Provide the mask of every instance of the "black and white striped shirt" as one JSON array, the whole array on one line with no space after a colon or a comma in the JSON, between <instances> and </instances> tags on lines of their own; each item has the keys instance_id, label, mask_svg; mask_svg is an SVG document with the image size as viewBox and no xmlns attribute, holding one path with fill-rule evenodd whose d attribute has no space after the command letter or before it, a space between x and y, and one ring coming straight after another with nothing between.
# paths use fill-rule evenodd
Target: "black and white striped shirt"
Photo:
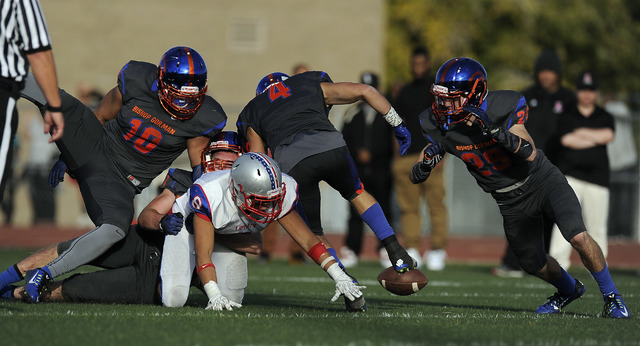
<instances>
[{"instance_id":1,"label":"black and white striped shirt","mask_svg":"<svg viewBox=\"0 0 640 346\"><path fill-rule=\"evenodd\" d=\"M6 78L19 82L23 81L28 72L29 66L26 54L51 49L51 44L45 20L38 0L0 0L0 76Z\"/></svg>"}]
</instances>

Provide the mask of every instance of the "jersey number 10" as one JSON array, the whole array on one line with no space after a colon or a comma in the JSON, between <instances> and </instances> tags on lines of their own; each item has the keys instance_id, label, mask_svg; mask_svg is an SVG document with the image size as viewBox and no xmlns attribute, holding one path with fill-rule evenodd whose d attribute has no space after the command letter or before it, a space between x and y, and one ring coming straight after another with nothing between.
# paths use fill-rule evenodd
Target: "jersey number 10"
<instances>
[{"instance_id":1,"label":"jersey number 10","mask_svg":"<svg viewBox=\"0 0 640 346\"><path fill-rule=\"evenodd\" d=\"M124 140L131 142L132 140L134 149L143 154L147 154L155 148L159 144L162 139L162 133L156 128L150 125L141 129L140 127L144 121L138 118L131 118L130 122L131 126L131 130L124 135Z\"/></svg>"}]
</instances>

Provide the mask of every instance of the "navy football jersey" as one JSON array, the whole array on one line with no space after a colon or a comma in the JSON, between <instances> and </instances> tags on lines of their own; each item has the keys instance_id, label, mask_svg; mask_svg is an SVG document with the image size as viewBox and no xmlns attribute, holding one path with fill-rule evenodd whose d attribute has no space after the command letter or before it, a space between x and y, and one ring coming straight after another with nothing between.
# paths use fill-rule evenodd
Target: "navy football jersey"
<instances>
[{"instance_id":1,"label":"navy football jersey","mask_svg":"<svg viewBox=\"0 0 640 346\"><path fill-rule=\"evenodd\" d=\"M489 192L506 187L523 180L538 167L540 159L529 162L516 156L490 137L483 135L480 127L476 125L469 127L462 123L456 124L452 130L443 132L433 116L432 109L428 108L420 114L420 120L423 131L427 140L433 143L438 142L442 143L447 152L459 158L465 163L468 170L476 180L478 184L484 191ZM509 129L516 124L523 124L527 121L528 113L528 107L524 98L520 93L513 91L493 91L488 93L487 97L482 106L491 120L505 129Z\"/></svg>"},{"instance_id":2,"label":"navy football jersey","mask_svg":"<svg viewBox=\"0 0 640 346\"><path fill-rule=\"evenodd\" d=\"M115 119L109 121L105 124L107 153L122 173L139 189L147 187L154 178L171 165L174 160L185 151L187 139L203 136L211 138L225 127L227 117L221 106L211 96L206 96L202 105L191 119L183 121L174 119L164 109L159 100L157 85L157 67L150 63L131 61L123 67L118 76L118 87L122 95L123 104Z\"/></svg>"},{"instance_id":3,"label":"navy football jersey","mask_svg":"<svg viewBox=\"0 0 640 346\"><path fill-rule=\"evenodd\" d=\"M250 126L265 142L272 151L279 146L290 143L298 132L313 130L338 132L328 118L329 108L325 104L323 91L319 83L326 82L333 82L326 72L316 71L311 71L292 76L283 82L272 86L265 92L257 96L248 103L239 115L237 123L238 132L245 137Z\"/></svg>"}]
</instances>

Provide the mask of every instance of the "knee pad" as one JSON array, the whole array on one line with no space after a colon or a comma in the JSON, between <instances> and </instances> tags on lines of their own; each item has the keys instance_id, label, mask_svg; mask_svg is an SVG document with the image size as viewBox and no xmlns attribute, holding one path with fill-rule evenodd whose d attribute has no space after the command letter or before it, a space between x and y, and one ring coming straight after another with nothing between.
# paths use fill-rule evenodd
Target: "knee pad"
<instances>
[{"instance_id":1,"label":"knee pad","mask_svg":"<svg viewBox=\"0 0 640 346\"><path fill-rule=\"evenodd\" d=\"M220 244L216 243L211 257L212 262L215 266L219 289L224 296L237 303L242 303L244 295L244 291L248 283L248 271L246 254L242 253L236 252Z\"/></svg>"},{"instance_id":2,"label":"knee pad","mask_svg":"<svg viewBox=\"0 0 640 346\"><path fill-rule=\"evenodd\" d=\"M182 307L185 305L189 295L189 286L173 286L168 292L162 291L162 302L164 306L169 307Z\"/></svg>"}]
</instances>

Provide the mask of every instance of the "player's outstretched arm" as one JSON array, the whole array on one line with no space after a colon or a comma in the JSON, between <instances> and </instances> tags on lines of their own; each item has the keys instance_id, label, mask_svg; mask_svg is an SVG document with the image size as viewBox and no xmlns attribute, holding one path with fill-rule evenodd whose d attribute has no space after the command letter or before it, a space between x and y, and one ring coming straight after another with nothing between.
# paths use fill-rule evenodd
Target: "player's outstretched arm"
<instances>
[{"instance_id":1,"label":"player's outstretched arm","mask_svg":"<svg viewBox=\"0 0 640 346\"><path fill-rule=\"evenodd\" d=\"M213 225L210 221L203 218L197 212L194 218L194 241L196 256L196 272L204 286L204 290L209 299L206 310L214 310L218 311L227 310L231 310L241 307L241 304L231 301L223 296L218 286L215 267L211 261L211 255L213 251L214 245L215 230Z\"/></svg>"},{"instance_id":2,"label":"player's outstretched arm","mask_svg":"<svg viewBox=\"0 0 640 346\"><path fill-rule=\"evenodd\" d=\"M292 211L278 220L284 229L307 253L334 281L336 286L336 290L331 302L336 301L342 294L348 299L353 301L362 296L362 291L367 286L360 286L353 282L353 280L338 264L334 257L328 251L323 243L319 241L318 237L310 230L305 222L296 211Z\"/></svg>"}]
</instances>

